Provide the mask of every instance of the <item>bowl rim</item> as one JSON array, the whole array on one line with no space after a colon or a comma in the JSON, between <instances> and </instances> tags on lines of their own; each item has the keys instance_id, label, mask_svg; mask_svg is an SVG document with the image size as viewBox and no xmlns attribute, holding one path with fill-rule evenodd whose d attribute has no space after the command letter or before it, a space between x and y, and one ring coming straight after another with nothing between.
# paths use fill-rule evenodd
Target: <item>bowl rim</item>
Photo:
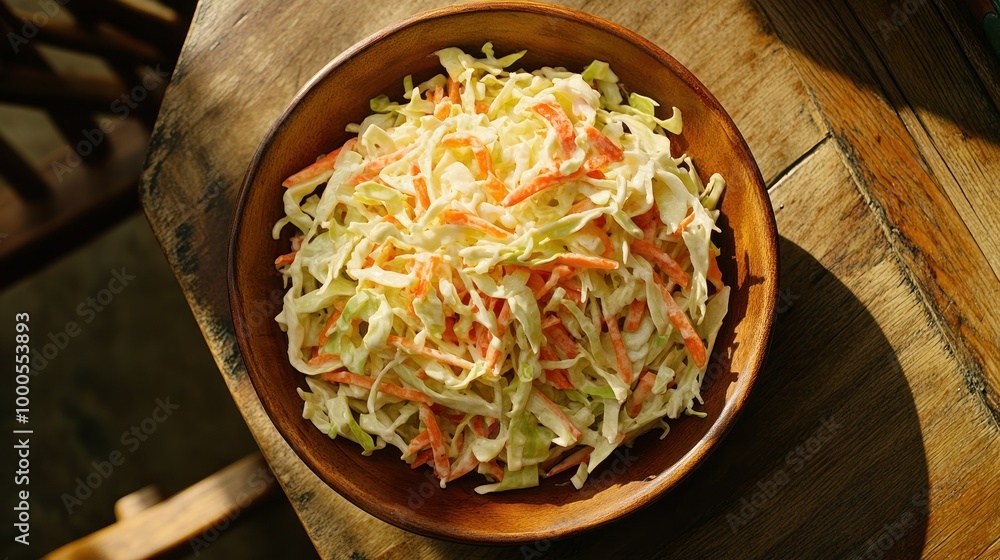
<instances>
[{"instance_id":1,"label":"bowl rim","mask_svg":"<svg viewBox=\"0 0 1000 560\"><path fill-rule=\"evenodd\" d=\"M744 137L728 113L714 96L689 70L660 47L624 26L582 10L531 0L475 0L471 2L440 7L419 12L386 27L360 40L330 61L302 86L268 129L251 159L236 198L230 224L230 235L227 259L227 285L234 330L241 356L250 352L247 320L236 312L243 298L237 278L236 256L246 203L261 162L285 122L293 115L315 86L342 65L388 36L419 23L461 14L494 11L521 12L565 19L593 27L631 43L671 71L694 92L709 111L720 116L725 130L746 153L750 166L746 188L757 190L767 210L760 225L774 259L765 263L766 275L772 279L773 290L762 295L762 316L771 318L759 332L763 342L744 368L745 376L729 396L719 415L701 439L676 462L657 476L655 487L622 504L611 514L572 525L542 530L504 533L456 529L450 525L420 522L418 518L396 515L391 508L362 494L355 495L328 479L311 454L300 452L288 436L289 429L261 399L261 406L285 442L319 479L351 503L382 521L421 535L464 543L486 545L519 544L548 539L561 539L598 528L649 506L689 476L719 444L740 415L761 371L771 342L779 287L778 280L779 247L776 220L766 186L756 161ZM244 359L244 366L256 394L258 379Z\"/></svg>"}]
</instances>

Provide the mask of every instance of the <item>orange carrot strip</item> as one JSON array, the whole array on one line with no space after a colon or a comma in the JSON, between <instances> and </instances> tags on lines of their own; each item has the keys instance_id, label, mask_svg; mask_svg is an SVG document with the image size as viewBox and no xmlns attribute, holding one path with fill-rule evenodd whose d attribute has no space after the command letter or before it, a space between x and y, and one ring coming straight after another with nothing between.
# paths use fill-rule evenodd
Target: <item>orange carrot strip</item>
<instances>
[{"instance_id":1,"label":"orange carrot strip","mask_svg":"<svg viewBox=\"0 0 1000 560\"><path fill-rule=\"evenodd\" d=\"M479 464L478 460L473 453L469 453L460 456L454 465L452 466L450 475L447 477L447 481L450 482L462 477L476 469Z\"/></svg>"},{"instance_id":2,"label":"orange carrot strip","mask_svg":"<svg viewBox=\"0 0 1000 560\"><path fill-rule=\"evenodd\" d=\"M450 209L441 212L441 219L442 223L465 226L478 230L498 238L503 238L509 236L510 232L496 226L476 216Z\"/></svg>"},{"instance_id":3,"label":"orange carrot strip","mask_svg":"<svg viewBox=\"0 0 1000 560\"><path fill-rule=\"evenodd\" d=\"M657 375L651 371L647 371L641 376L637 385L628 399L626 403L626 411L629 417L633 418L637 416L641 409L645 400L651 391Z\"/></svg>"},{"instance_id":4,"label":"orange carrot strip","mask_svg":"<svg viewBox=\"0 0 1000 560\"><path fill-rule=\"evenodd\" d=\"M623 151L617 146L606 136L595 128L588 125L585 129L588 138L601 155L605 157L611 162L618 162L624 159Z\"/></svg>"},{"instance_id":5,"label":"orange carrot strip","mask_svg":"<svg viewBox=\"0 0 1000 560\"><path fill-rule=\"evenodd\" d=\"M426 427L429 437L434 460L434 470L439 479L447 479L450 473L450 466L445 443L436 419L430 408L426 404L421 404L419 412L419 419Z\"/></svg>"},{"instance_id":6,"label":"orange carrot strip","mask_svg":"<svg viewBox=\"0 0 1000 560\"><path fill-rule=\"evenodd\" d=\"M675 236L679 235L683 233L686 227L692 223L694 219L694 214L693 212L689 214L679 223L677 228L671 235Z\"/></svg>"},{"instance_id":7,"label":"orange carrot strip","mask_svg":"<svg viewBox=\"0 0 1000 560\"><path fill-rule=\"evenodd\" d=\"M684 289L688 288L690 284L690 279L688 275L671 256L651 243L644 240L634 240L631 246L633 252L646 258L652 261L675 282Z\"/></svg>"},{"instance_id":8,"label":"orange carrot strip","mask_svg":"<svg viewBox=\"0 0 1000 560\"><path fill-rule=\"evenodd\" d=\"M318 341L320 346L325 346L332 328L339 320L343 311L342 309L335 309L333 313L331 313L320 334Z\"/></svg>"},{"instance_id":9,"label":"orange carrot strip","mask_svg":"<svg viewBox=\"0 0 1000 560\"><path fill-rule=\"evenodd\" d=\"M561 185L572 180L577 179L585 174L587 170L582 168L568 175L562 175L557 168L553 168L540 174L527 184L523 184L512 191L503 199L502 204L509 207L514 205L541 191Z\"/></svg>"},{"instance_id":10,"label":"orange carrot strip","mask_svg":"<svg viewBox=\"0 0 1000 560\"><path fill-rule=\"evenodd\" d=\"M653 275L654 280L660 288L662 294L667 307L668 315L671 321L678 330L684 340L685 345L695 363L699 367L704 367L707 361L706 350L703 342L692 325L687 315L677 304L674 300L670 291L662 282L657 275Z\"/></svg>"},{"instance_id":11,"label":"orange carrot strip","mask_svg":"<svg viewBox=\"0 0 1000 560\"><path fill-rule=\"evenodd\" d=\"M448 77L447 87L448 85L448 96L451 102L456 104L460 103L460 84Z\"/></svg>"},{"instance_id":12,"label":"orange carrot strip","mask_svg":"<svg viewBox=\"0 0 1000 560\"><path fill-rule=\"evenodd\" d=\"M442 121L450 116L451 109L451 105L450 101L448 102L439 102L436 106L433 115L437 118Z\"/></svg>"},{"instance_id":13,"label":"orange carrot strip","mask_svg":"<svg viewBox=\"0 0 1000 560\"><path fill-rule=\"evenodd\" d=\"M600 180L607 178L604 172L599 169L593 169L595 170L588 171L586 175L589 177Z\"/></svg>"},{"instance_id":14,"label":"orange carrot strip","mask_svg":"<svg viewBox=\"0 0 1000 560\"><path fill-rule=\"evenodd\" d=\"M469 361L433 348L424 347L420 347L411 341L397 336L391 336L387 338L389 343L412 354L419 354L444 363L470 370L474 367L473 363Z\"/></svg>"},{"instance_id":15,"label":"orange carrot strip","mask_svg":"<svg viewBox=\"0 0 1000 560\"><path fill-rule=\"evenodd\" d=\"M496 338L502 338L504 335L512 319L512 312L508 301L504 300L503 306L497 317L498 329L498 333ZM492 372L498 363L501 357L501 351L490 344L487 352L486 359L486 370Z\"/></svg>"},{"instance_id":16,"label":"orange carrot strip","mask_svg":"<svg viewBox=\"0 0 1000 560\"><path fill-rule=\"evenodd\" d=\"M551 342L561 349L566 356L570 359L574 358L579 354L579 350L575 342L562 324L558 324L543 330Z\"/></svg>"},{"instance_id":17,"label":"orange carrot strip","mask_svg":"<svg viewBox=\"0 0 1000 560\"><path fill-rule=\"evenodd\" d=\"M374 379L349 372L341 370L332 372L322 373L321 378L329 382L343 383L361 387L371 390L374 384ZM415 390L404 388L388 382L382 381L378 387L378 391L410 401L429 404L433 404L433 401L426 395Z\"/></svg>"},{"instance_id":18,"label":"orange carrot strip","mask_svg":"<svg viewBox=\"0 0 1000 560\"><path fill-rule=\"evenodd\" d=\"M489 109L489 105L482 102L475 102L475 113L480 114L486 114Z\"/></svg>"},{"instance_id":19,"label":"orange carrot strip","mask_svg":"<svg viewBox=\"0 0 1000 560\"><path fill-rule=\"evenodd\" d=\"M564 369L544 369L546 379L550 384L559 389L566 390L571 390L575 388L570 381L568 377L568 372ZM540 349L540 356L543 361L558 361L558 357L553 349L547 346Z\"/></svg>"},{"instance_id":20,"label":"orange carrot strip","mask_svg":"<svg viewBox=\"0 0 1000 560\"><path fill-rule=\"evenodd\" d=\"M480 463L484 471L497 482L501 482L504 477L504 469L497 464L496 460L494 460L484 463Z\"/></svg>"},{"instance_id":21,"label":"orange carrot strip","mask_svg":"<svg viewBox=\"0 0 1000 560\"><path fill-rule=\"evenodd\" d=\"M466 133L456 132L443 137L441 141L441 145L446 148L458 148L467 147L471 148L476 159L481 174L488 177L494 171L494 167L491 155L489 151L479 138L471 134Z\"/></svg>"},{"instance_id":22,"label":"orange carrot strip","mask_svg":"<svg viewBox=\"0 0 1000 560\"><path fill-rule=\"evenodd\" d=\"M613 347L616 359L616 364L619 375L626 385L630 385L633 377L631 360L628 355L626 348L619 329L616 317L609 317L605 316L605 320Z\"/></svg>"},{"instance_id":23,"label":"orange carrot strip","mask_svg":"<svg viewBox=\"0 0 1000 560\"><path fill-rule=\"evenodd\" d=\"M414 461L410 466L411 469L415 469L433 460L433 451L430 449L426 449L418 454L416 459Z\"/></svg>"},{"instance_id":24,"label":"orange carrot strip","mask_svg":"<svg viewBox=\"0 0 1000 560\"><path fill-rule=\"evenodd\" d=\"M283 266L291 264L294 260L294 259L298 251L292 251L291 253L285 254L278 257L274 262L276 266Z\"/></svg>"},{"instance_id":25,"label":"orange carrot strip","mask_svg":"<svg viewBox=\"0 0 1000 560\"><path fill-rule=\"evenodd\" d=\"M573 154L577 147L575 141L575 133L573 125L568 116L563 109L558 103L542 103L534 105L533 110L547 120L559 137L562 149L567 156Z\"/></svg>"},{"instance_id":26,"label":"orange carrot strip","mask_svg":"<svg viewBox=\"0 0 1000 560\"><path fill-rule=\"evenodd\" d=\"M624 332L635 332L640 326L646 306L645 302L640 300L635 300L630 304L624 328Z\"/></svg>"},{"instance_id":27,"label":"orange carrot strip","mask_svg":"<svg viewBox=\"0 0 1000 560\"><path fill-rule=\"evenodd\" d=\"M556 325L561 323L561 318L557 315L548 315L542 320L541 325L543 329L545 329Z\"/></svg>"},{"instance_id":28,"label":"orange carrot strip","mask_svg":"<svg viewBox=\"0 0 1000 560\"><path fill-rule=\"evenodd\" d=\"M609 270L618 269L619 263L611 259L572 253L565 253L557 256L551 263L562 264L573 267Z\"/></svg>"},{"instance_id":29,"label":"orange carrot strip","mask_svg":"<svg viewBox=\"0 0 1000 560\"><path fill-rule=\"evenodd\" d=\"M580 464L588 461L593 448L584 446L567 457L547 472L545 473L544 477L550 477L556 475Z\"/></svg>"},{"instance_id":30,"label":"orange carrot strip","mask_svg":"<svg viewBox=\"0 0 1000 560\"><path fill-rule=\"evenodd\" d=\"M481 437L487 437L487 430L482 416L477 415L472 418L471 423L472 428L474 432Z\"/></svg>"},{"instance_id":31,"label":"orange carrot strip","mask_svg":"<svg viewBox=\"0 0 1000 560\"><path fill-rule=\"evenodd\" d=\"M371 180L377 176L385 167L402 159L408 152L412 150L412 147L405 147L389 154L373 159L366 163L365 167L362 172L354 176L349 183L355 185Z\"/></svg>"},{"instance_id":32,"label":"orange carrot strip","mask_svg":"<svg viewBox=\"0 0 1000 560\"><path fill-rule=\"evenodd\" d=\"M486 187L492 197L498 201L503 201L508 194L506 186L495 174L491 173L487 179Z\"/></svg>"},{"instance_id":33,"label":"orange carrot strip","mask_svg":"<svg viewBox=\"0 0 1000 560\"><path fill-rule=\"evenodd\" d=\"M318 354L310 359L306 364L313 367L327 366L325 365L339 364L341 360L339 356L332 354Z\"/></svg>"},{"instance_id":34,"label":"orange carrot strip","mask_svg":"<svg viewBox=\"0 0 1000 560\"><path fill-rule=\"evenodd\" d=\"M438 84L435 87L433 94L433 99L434 103L440 103L444 98L444 89L442 85Z\"/></svg>"},{"instance_id":35,"label":"orange carrot strip","mask_svg":"<svg viewBox=\"0 0 1000 560\"><path fill-rule=\"evenodd\" d=\"M416 195L416 214L419 218L429 207L431 203L427 187L426 181L420 172L419 166L415 161L411 166L410 173L413 177L413 184Z\"/></svg>"},{"instance_id":36,"label":"orange carrot strip","mask_svg":"<svg viewBox=\"0 0 1000 560\"><path fill-rule=\"evenodd\" d=\"M540 391L534 388L531 389L535 394L549 410L555 414L562 422L566 424L571 434L574 438L578 439L582 436L582 432L568 419L560 408Z\"/></svg>"},{"instance_id":37,"label":"orange carrot strip","mask_svg":"<svg viewBox=\"0 0 1000 560\"><path fill-rule=\"evenodd\" d=\"M590 198L584 198L578 202L574 203L570 208L567 214L579 213L595 208L596 206Z\"/></svg>"},{"instance_id":38,"label":"orange carrot strip","mask_svg":"<svg viewBox=\"0 0 1000 560\"><path fill-rule=\"evenodd\" d=\"M430 443L429 433L426 430L422 431L410 441L404 455L410 455L418 452L427 447Z\"/></svg>"},{"instance_id":39,"label":"orange carrot strip","mask_svg":"<svg viewBox=\"0 0 1000 560\"><path fill-rule=\"evenodd\" d=\"M332 170L338 156L345 149L349 152L357 142L357 138L350 138L344 145L329 153L312 164L287 178L282 184L283 187L290 188L306 182L317 177L327 171Z\"/></svg>"},{"instance_id":40,"label":"orange carrot strip","mask_svg":"<svg viewBox=\"0 0 1000 560\"><path fill-rule=\"evenodd\" d=\"M531 271L526 284L531 290L536 300L541 299L547 290L545 281L537 271Z\"/></svg>"},{"instance_id":41,"label":"orange carrot strip","mask_svg":"<svg viewBox=\"0 0 1000 560\"><path fill-rule=\"evenodd\" d=\"M710 251L709 260L709 265L707 274L707 278L717 290L721 290L725 287L722 281L722 274L717 262L717 258L714 252Z\"/></svg>"}]
</instances>

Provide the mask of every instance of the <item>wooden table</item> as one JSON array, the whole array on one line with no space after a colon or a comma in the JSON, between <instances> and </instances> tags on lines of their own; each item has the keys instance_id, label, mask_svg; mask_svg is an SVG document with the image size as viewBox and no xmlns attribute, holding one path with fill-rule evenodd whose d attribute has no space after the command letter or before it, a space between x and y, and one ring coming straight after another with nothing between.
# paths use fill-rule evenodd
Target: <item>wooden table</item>
<instances>
[{"instance_id":1,"label":"wooden table","mask_svg":"<svg viewBox=\"0 0 1000 560\"><path fill-rule=\"evenodd\" d=\"M802 3L798 0L632 1L595 0L566 2L629 27L660 45L692 70L719 98L745 134L767 180L781 235L782 303L768 364L745 413L720 449L682 486L639 514L577 539L505 549L462 546L409 534L370 517L329 489L293 454L265 415L244 370L234 338L227 301L225 271L229 217L237 187L262 135L294 93L329 60L365 35L436 3L416 0L318 3L298 0L272 3L202 1L156 125L142 186L142 202L234 398L321 555L336 558L457 557L866 557L1000 558L1000 279L1000 206L995 187L1000 171L1000 63L977 36L966 12L946 0L858 0Z\"/></svg>"}]
</instances>

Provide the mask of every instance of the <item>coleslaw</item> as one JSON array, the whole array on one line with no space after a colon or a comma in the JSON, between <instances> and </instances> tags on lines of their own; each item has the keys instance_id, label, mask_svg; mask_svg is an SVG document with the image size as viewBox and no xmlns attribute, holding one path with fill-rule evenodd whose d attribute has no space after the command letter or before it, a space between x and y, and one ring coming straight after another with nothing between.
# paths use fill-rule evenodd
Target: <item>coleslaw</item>
<instances>
[{"instance_id":1,"label":"coleslaw","mask_svg":"<svg viewBox=\"0 0 1000 560\"><path fill-rule=\"evenodd\" d=\"M681 113L675 107L669 119L656 118L654 100L625 90L608 64L596 60L580 73L548 67L534 71L508 70L525 52L497 58L488 42L480 59L453 47L436 52L445 72L417 85L407 75L401 102L381 96L371 100L371 115L347 129L356 136L283 182L285 216L273 226L274 239L292 227L291 252L275 260L287 288L278 322L288 336L288 361L306 376L303 416L331 437L356 441L365 455L393 446L413 468L430 465L442 485L475 471L487 478L475 491L485 493L537 486L539 480L570 470L576 489L615 449L654 427L669 433L668 419L695 414L708 358L728 307L730 288L723 284L712 239L725 180L715 173L704 183L688 156L671 157L670 134L681 134Z\"/></svg>"}]
</instances>

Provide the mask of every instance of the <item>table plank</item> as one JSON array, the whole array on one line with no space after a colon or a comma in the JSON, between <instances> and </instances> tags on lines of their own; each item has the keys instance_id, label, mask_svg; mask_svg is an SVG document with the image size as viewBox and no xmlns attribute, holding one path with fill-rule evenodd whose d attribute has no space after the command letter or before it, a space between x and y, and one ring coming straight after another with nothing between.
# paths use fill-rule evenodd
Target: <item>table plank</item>
<instances>
[{"instance_id":1,"label":"table plank","mask_svg":"<svg viewBox=\"0 0 1000 560\"><path fill-rule=\"evenodd\" d=\"M990 292L989 261L935 173L949 166L931 167L909 131L922 115L906 121L873 90L879 83L849 33L864 33L857 23L844 27L843 14L830 7L801 7L786 0L718 0L712 3L579 1L567 3L629 26L667 49L696 73L734 115L772 188L782 235L783 290L787 303L761 385L727 443L686 483L645 512L581 538L514 548L476 548L418 537L385 524L353 507L319 480L294 455L266 417L243 368L234 339L225 289L227 225L236 188L263 133L297 89L332 57L368 33L435 3L422 1L365 2L346 10L304 3L201 2L153 135L141 192L144 207L237 404L322 556L378 558L637 556L826 556L862 553L889 537L893 556L924 554L970 556L996 545L990 539L1000 532L997 431L990 412L990 393L975 390L998 370L985 351L997 338L998 309L973 298ZM814 450L824 433L824 420L839 427ZM760 504L759 492L770 484L781 487ZM278 302L263 303L262 316L276 314ZM821 18L803 28L795 17ZM938 227L955 233L937 241ZM937 156L953 157L950 143ZM965 176L951 180L965 189Z\"/></svg>"},{"instance_id":2,"label":"table plank","mask_svg":"<svg viewBox=\"0 0 1000 560\"><path fill-rule=\"evenodd\" d=\"M1000 362L995 357L996 341L1000 339L1000 306L982 302L1000 300L1000 283L967 221L951 202L944 184L957 178L935 174L926 157L941 157L932 152L925 154L908 130L902 114L913 124L919 121L909 106L892 107L881 90L876 73L890 73L883 67L876 72L871 66L881 62L868 60L857 43L870 40L852 12L842 3L796 2L792 0L756 0L778 35L791 47L790 53L818 104L857 181L863 197L868 201L908 272L908 280L927 302L927 308L947 341L949 350L959 357L966 390L981 399L982 420L1000 431ZM995 238L1000 231L988 231ZM902 96L898 91L888 97Z\"/></svg>"}]
</instances>

